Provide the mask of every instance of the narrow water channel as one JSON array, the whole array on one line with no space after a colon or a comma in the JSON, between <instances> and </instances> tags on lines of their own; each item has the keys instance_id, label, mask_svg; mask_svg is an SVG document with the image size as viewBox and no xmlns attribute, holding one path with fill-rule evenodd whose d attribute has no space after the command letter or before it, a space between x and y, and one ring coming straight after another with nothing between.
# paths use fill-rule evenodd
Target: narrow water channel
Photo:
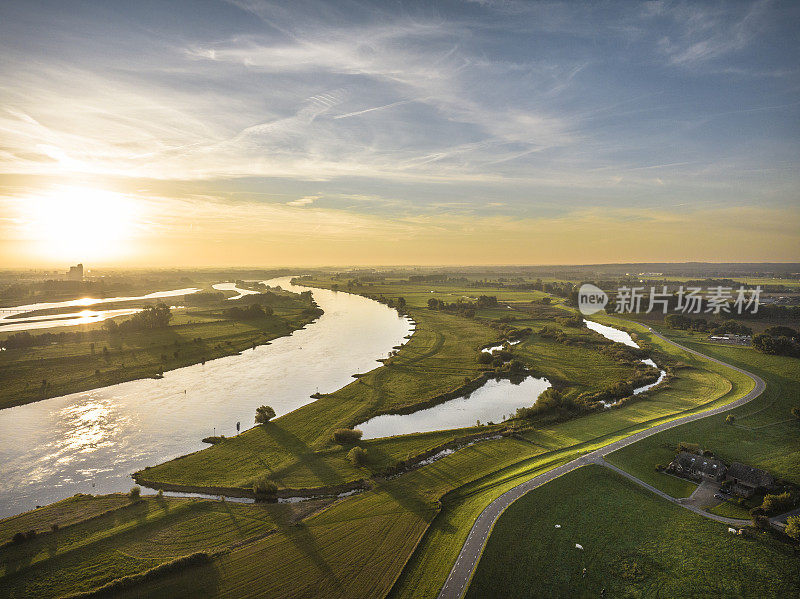
<instances>
[{"instance_id":1,"label":"narrow water channel","mask_svg":"<svg viewBox=\"0 0 800 599\"><path fill-rule=\"evenodd\" d=\"M640 347L627 332L610 326L601 324L593 321L585 320L586 327L597 332L608 339L625 345L639 349ZM663 369L659 369L659 377L655 382L633 389L633 395L638 395L653 388L665 379L666 373ZM658 369L657 364L650 358L641 360L641 362ZM612 407L616 403L603 402L606 408Z\"/></svg>"}]
</instances>

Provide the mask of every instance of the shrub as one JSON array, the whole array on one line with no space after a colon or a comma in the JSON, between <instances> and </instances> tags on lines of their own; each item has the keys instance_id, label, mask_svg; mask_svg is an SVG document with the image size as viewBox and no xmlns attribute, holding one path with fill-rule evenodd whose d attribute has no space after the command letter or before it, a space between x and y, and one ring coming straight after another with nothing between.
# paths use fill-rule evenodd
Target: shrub
<instances>
[{"instance_id":1,"label":"shrub","mask_svg":"<svg viewBox=\"0 0 800 599\"><path fill-rule=\"evenodd\" d=\"M768 515L775 515L786 512L792 509L796 502L794 497L788 492L777 494L767 494L762 502L761 509Z\"/></svg>"},{"instance_id":2,"label":"shrub","mask_svg":"<svg viewBox=\"0 0 800 599\"><path fill-rule=\"evenodd\" d=\"M51 523L51 528L52 532L56 532L59 530L59 526L57 523L53 523L52 525Z\"/></svg>"},{"instance_id":3,"label":"shrub","mask_svg":"<svg viewBox=\"0 0 800 599\"><path fill-rule=\"evenodd\" d=\"M683 442L679 442L677 447L678 451L684 451L690 453L698 453L700 448L699 444L695 443Z\"/></svg>"},{"instance_id":4,"label":"shrub","mask_svg":"<svg viewBox=\"0 0 800 599\"><path fill-rule=\"evenodd\" d=\"M800 407L794 407L796 408L792 408L791 413L792 416L796 419L800 420Z\"/></svg>"},{"instance_id":5,"label":"shrub","mask_svg":"<svg viewBox=\"0 0 800 599\"><path fill-rule=\"evenodd\" d=\"M725 422L728 424L732 424L734 423L736 419L734 415L730 414L726 416Z\"/></svg>"},{"instance_id":6,"label":"shrub","mask_svg":"<svg viewBox=\"0 0 800 599\"><path fill-rule=\"evenodd\" d=\"M26 537L25 533L21 532L18 532L14 534L12 538L12 542L16 543L20 543L24 541Z\"/></svg>"},{"instance_id":7,"label":"shrub","mask_svg":"<svg viewBox=\"0 0 800 599\"><path fill-rule=\"evenodd\" d=\"M769 518L763 515L759 514L754 514L752 517L753 524L756 528L764 530L770 529Z\"/></svg>"},{"instance_id":8,"label":"shrub","mask_svg":"<svg viewBox=\"0 0 800 599\"><path fill-rule=\"evenodd\" d=\"M341 445L357 443L361 438L363 434L361 430L357 429L340 428L335 430L333 433L333 437L335 442Z\"/></svg>"},{"instance_id":9,"label":"shrub","mask_svg":"<svg viewBox=\"0 0 800 599\"><path fill-rule=\"evenodd\" d=\"M276 414L273 408L269 406L263 405L256 409L256 413L255 420L256 424L265 424L269 422Z\"/></svg>"},{"instance_id":10,"label":"shrub","mask_svg":"<svg viewBox=\"0 0 800 599\"><path fill-rule=\"evenodd\" d=\"M348 459L353 465L357 466L361 466L365 464L367 460L368 456L366 450L360 447L353 447L347 454Z\"/></svg>"},{"instance_id":11,"label":"shrub","mask_svg":"<svg viewBox=\"0 0 800 599\"><path fill-rule=\"evenodd\" d=\"M572 327L583 327L583 318L579 315L571 315L573 316L556 317L554 320L563 326Z\"/></svg>"},{"instance_id":12,"label":"shrub","mask_svg":"<svg viewBox=\"0 0 800 599\"><path fill-rule=\"evenodd\" d=\"M130 490L128 494L129 498L134 501L139 499L141 494L141 489L138 485L134 485Z\"/></svg>"},{"instance_id":13,"label":"shrub","mask_svg":"<svg viewBox=\"0 0 800 599\"><path fill-rule=\"evenodd\" d=\"M800 516L792 516L787 519L787 523L784 532L790 537L796 540L800 541Z\"/></svg>"},{"instance_id":14,"label":"shrub","mask_svg":"<svg viewBox=\"0 0 800 599\"><path fill-rule=\"evenodd\" d=\"M277 491L277 484L274 482L266 478L262 478L254 482L253 487L253 491L257 499L261 499L269 497L274 497Z\"/></svg>"}]
</instances>

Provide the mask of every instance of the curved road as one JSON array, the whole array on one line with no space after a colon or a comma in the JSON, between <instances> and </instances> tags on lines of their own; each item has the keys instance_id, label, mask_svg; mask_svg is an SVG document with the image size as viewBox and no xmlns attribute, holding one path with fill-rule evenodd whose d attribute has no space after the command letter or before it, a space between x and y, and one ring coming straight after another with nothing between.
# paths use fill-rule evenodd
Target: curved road
<instances>
[{"instance_id":1,"label":"curved road","mask_svg":"<svg viewBox=\"0 0 800 599\"><path fill-rule=\"evenodd\" d=\"M649 327L649 331L662 340L690 353L735 370L751 378L755 384L754 388L743 397L725 405L702 412L688 415L647 429L593 451L552 470L534 477L511 489L498 497L483 510L475 522L446 581L439 594L439 599L459 599L464 594L492 527L504 510L528 492L566 473L590 463L597 463L608 467L636 483L675 503L702 515L723 523L740 525L747 522L713 515L691 506L686 505L631 475L605 462L604 457L610 453L662 431L684 424L730 410L745 404L759 396L766 389L766 384L759 376L671 341Z\"/></svg>"}]
</instances>

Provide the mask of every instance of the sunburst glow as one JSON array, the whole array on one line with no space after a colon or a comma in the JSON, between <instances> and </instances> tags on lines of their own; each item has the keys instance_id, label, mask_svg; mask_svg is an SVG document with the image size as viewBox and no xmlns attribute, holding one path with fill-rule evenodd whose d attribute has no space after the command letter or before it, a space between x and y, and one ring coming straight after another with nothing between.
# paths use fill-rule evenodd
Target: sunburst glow
<instances>
[{"instance_id":1,"label":"sunburst glow","mask_svg":"<svg viewBox=\"0 0 800 599\"><path fill-rule=\"evenodd\" d=\"M135 235L141 208L133 199L121 194L104 190L79 187L58 187L47 193L27 199L21 206L21 219L29 240L34 243L34 250L43 257L71 261L103 261L122 257L127 253L129 243Z\"/></svg>"}]
</instances>

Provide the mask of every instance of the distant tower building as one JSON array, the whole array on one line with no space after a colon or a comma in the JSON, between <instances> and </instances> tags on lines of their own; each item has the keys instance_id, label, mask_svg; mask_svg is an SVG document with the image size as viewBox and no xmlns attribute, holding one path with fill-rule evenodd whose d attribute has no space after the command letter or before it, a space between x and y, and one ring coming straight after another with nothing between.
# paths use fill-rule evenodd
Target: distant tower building
<instances>
[{"instance_id":1,"label":"distant tower building","mask_svg":"<svg viewBox=\"0 0 800 599\"><path fill-rule=\"evenodd\" d=\"M67 274L67 280L74 280L79 281L83 280L84 272L83 264L80 263L75 266L71 266Z\"/></svg>"}]
</instances>

